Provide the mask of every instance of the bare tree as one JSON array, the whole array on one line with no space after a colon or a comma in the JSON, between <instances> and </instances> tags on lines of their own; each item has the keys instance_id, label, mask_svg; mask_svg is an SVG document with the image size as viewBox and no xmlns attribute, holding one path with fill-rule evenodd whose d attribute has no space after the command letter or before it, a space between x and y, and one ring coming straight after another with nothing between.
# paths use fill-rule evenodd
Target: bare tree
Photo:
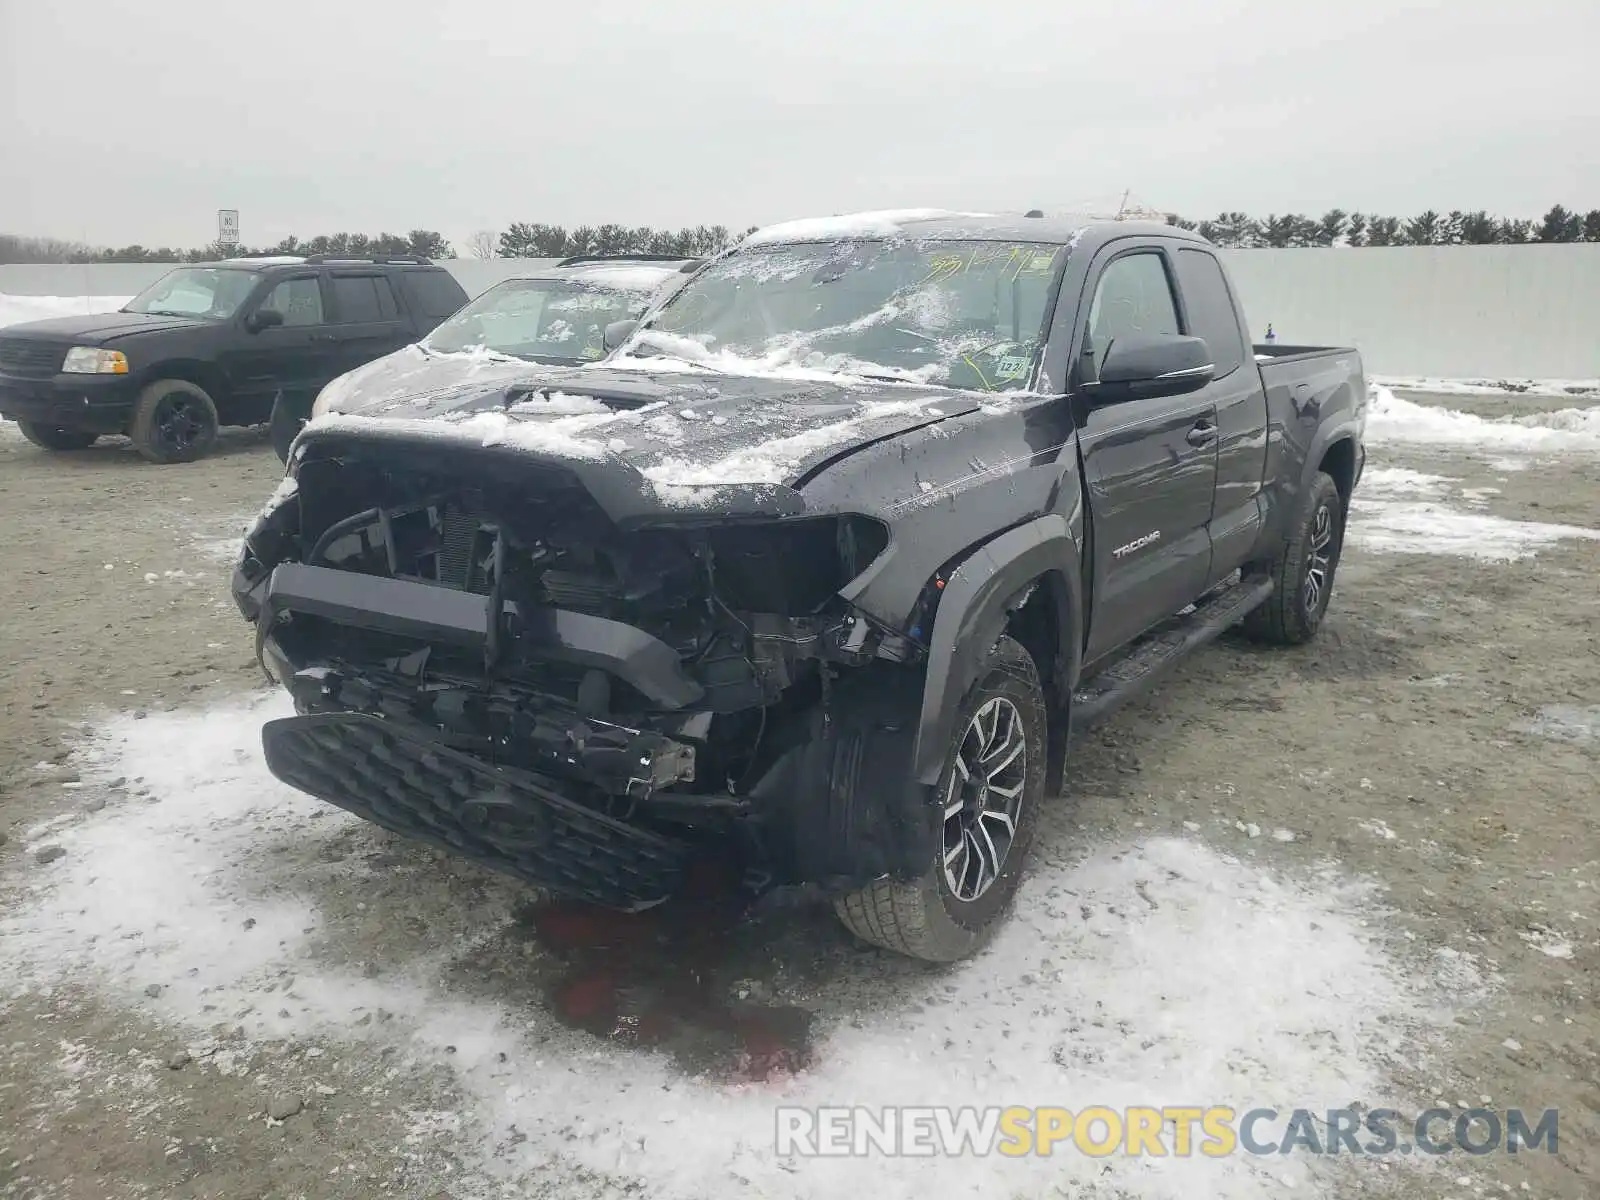
<instances>
[{"instance_id":1,"label":"bare tree","mask_svg":"<svg viewBox=\"0 0 1600 1200\"><path fill-rule=\"evenodd\" d=\"M498 256L499 235L496 231L488 230L480 230L473 233L467 246L472 257L482 260L492 259Z\"/></svg>"}]
</instances>

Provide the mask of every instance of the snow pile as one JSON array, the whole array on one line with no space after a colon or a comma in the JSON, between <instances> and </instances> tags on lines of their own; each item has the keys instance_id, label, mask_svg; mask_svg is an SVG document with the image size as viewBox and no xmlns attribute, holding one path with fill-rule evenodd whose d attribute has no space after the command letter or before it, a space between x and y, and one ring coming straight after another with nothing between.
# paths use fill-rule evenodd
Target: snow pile
<instances>
[{"instance_id":1,"label":"snow pile","mask_svg":"<svg viewBox=\"0 0 1600 1200\"><path fill-rule=\"evenodd\" d=\"M1442 395L1502 396L1521 395L1544 396L1600 396L1600 379L1576 380L1559 379L1525 380L1461 380L1426 377L1402 377L1380 376L1372 381L1388 388Z\"/></svg>"},{"instance_id":2,"label":"snow pile","mask_svg":"<svg viewBox=\"0 0 1600 1200\"><path fill-rule=\"evenodd\" d=\"M132 298L127 296L95 296L73 297L18 295L0 293L0 328L10 325L60 317L117 311Z\"/></svg>"},{"instance_id":3,"label":"snow pile","mask_svg":"<svg viewBox=\"0 0 1600 1200\"><path fill-rule=\"evenodd\" d=\"M122 795L103 811L27 832L24 851L55 843L67 851L0 915L0 987L21 994L72 982L201 1038L222 1019L245 1031L235 1056L261 1038L311 1038L397 1096L407 1077L435 1098L434 1072L448 1071L462 1103L449 1117L450 1144L502 1187L594 1197L634 1192L667 1198L871 1193L877 1200L1109 1190L1132 1198L1268 1197L1295 1183L1326 1196L1309 1159L1085 1158L776 1159L775 1105L1204 1104L1321 1108L1361 1099L1398 1102L1387 1076L1479 981L1465 956L1454 956L1463 989L1436 993L1423 971L1390 960L1376 896L1328 869L1295 881L1188 841L1164 839L1096 852L1075 864L1041 853L1010 925L978 961L935 972L866 953L830 954L806 997L821 1034L811 1070L768 1084L728 1084L684 1076L663 1057L598 1042L560 1027L524 988L490 982L473 958L507 929L506 889L485 891L421 857L401 884L339 849L391 845L368 826L275 783L260 762L259 725L290 710L279 695L214 710L111 720L88 752L87 787L118 776L142 782L150 798ZM389 938L378 972L359 969L382 930L414 926L427 934ZM339 912L352 896L386 895L383 914ZM780 934L761 954L793 955Z\"/></svg>"},{"instance_id":4,"label":"snow pile","mask_svg":"<svg viewBox=\"0 0 1600 1200\"><path fill-rule=\"evenodd\" d=\"M823 218L808 218L779 223L756 230L742 240L741 245L748 246L799 241L823 241L856 238L887 238L905 234L904 224L915 222L963 217L982 217L989 214L956 212L934 208L914 208L910 209L868 211Z\"/></svg>"},{"instance_id":5,"label":"snow pile","mask_svg":"<svg viewBox=\"0 0 1600 1200\"><path fill-rule=\"evenodd\" d=\"M1480 511L1493 489L1460 489L1454 479L1401 468L1368 467L1353 501L1347 537L1350 544L1371 552L1443 554L1495 562L1517 561L1564 540L1600 540L1600 531L1567 525L1510 520ZM1466 507L1453 506L1450 499L1460 500Z\"/></svg>"},{"instance_id":6,"label":"snow pile","mask_svg":"<svg viewBox=\"0 0 1600 1200\"><path fill-rule=\"evenodd\" d=\"M1369 444L1423 444L1523 452L1600 451L1600 406L1493 418L1423 405L1398 397L1387 387L1374 385L1366 432Z\"/></svg>"}]
</instances>

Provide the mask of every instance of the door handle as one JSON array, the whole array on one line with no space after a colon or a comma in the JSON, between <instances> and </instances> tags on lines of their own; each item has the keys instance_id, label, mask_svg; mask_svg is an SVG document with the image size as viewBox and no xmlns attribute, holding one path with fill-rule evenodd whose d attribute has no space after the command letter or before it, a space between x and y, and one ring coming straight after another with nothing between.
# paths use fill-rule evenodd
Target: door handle
<instances>
[{"instance_id":1,"label":"door handle","mask_svg":"<svg viewBox=\"0 0 1600 1200\"><path fill-rule=\"evenodd\" d=\"M1199 447L1215 441L1217 437L1217 426L1208 422L1201 422L1192 427L1186 435L1186 439L1191 445Z\"/></svg>"}]
</instances>

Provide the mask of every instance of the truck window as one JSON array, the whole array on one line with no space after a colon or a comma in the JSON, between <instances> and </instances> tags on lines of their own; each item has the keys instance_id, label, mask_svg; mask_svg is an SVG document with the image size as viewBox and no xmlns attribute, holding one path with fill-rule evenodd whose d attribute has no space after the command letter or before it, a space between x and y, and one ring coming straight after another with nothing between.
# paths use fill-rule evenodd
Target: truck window
<instances>
[{"instance_id":1,"label":"truck window","mask_svg":"<svg viewBox=\"0 0 1600 1200\"><path fill-rule=\"evenodd\" d=\"M319 281L316 277L296 277L284 280L276 285L261 304L261 308L274 310L283 314L285 326L305 326L320 325L324 323L323 305Z\"/></svg>"},{"instance_id":2,"label":"truck window","mask_svg":"<svg viewBox=\"0 0 1600 1200\"><path fill-rule=\"evenodd\" d=\"M1186 307L1190 333L1205 340L1212 356L1218 379L1228 374L1244 363L1245 349L1239 320L1222 268L1214 256L1202 250L1181 249L1176 256L1178 279Z\"/></svg>"},{"instance_id":3,"label":"truck window","mask_svg":"<svg viewBox=\"0 0 1600 1200\"><path fill-rule=\"evenodd\" d=\"M1097 284L1090 309L1088 327L1090 345L1097 359L1115 338L1128 335L1180 334L1176 305L1162 256L1156 251L1127 254L1115 260L1105 268Z\"/></svg>"},{"instance_id":4,"label":"truck window","mask_svg":"<svg viewBox=\"0 0 1600 1200\"><path fill-rule=\"evenodd\" d=\"M467 297L451 275L442 270L434 271L406 271L401 277L414 311L429 319L438 320L454 313L466 303Z\"/></svg>"},{"instance_id":5,"label":"truck window","mask_svg":"<svg viewBox=\"0 0 1600 1200\"><path fill-rule=\"evenodd\" d=\"M335 275L332 281L339 321L343 323L363 323L394 319L397 315L397 309L388 279L380 276L367 276Z\"/></svg>"}]
</instances>

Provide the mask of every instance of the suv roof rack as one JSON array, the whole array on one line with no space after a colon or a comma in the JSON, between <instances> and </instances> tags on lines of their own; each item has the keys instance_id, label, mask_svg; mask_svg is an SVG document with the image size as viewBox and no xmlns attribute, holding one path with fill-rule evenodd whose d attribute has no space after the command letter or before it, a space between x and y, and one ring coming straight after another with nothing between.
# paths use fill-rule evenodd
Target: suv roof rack
<instances>
[{"instance_id":1,"label":"suv roof rack","mask_svg":"<svg viewBox=\"0 0 1600 1200\"><path fill-rule=\"evenodd\" d=\"M389 263L419 265L432 265L432 260L426 257L414 255L382 255L343 253L318 253L305 256L304 261L309 264L316 264L340 262L355 262L385 264Z\"/></svg>"},{"instance_id":2,"label":"suv roof rack","mask_svg":"<svg viewBox=\"0 0 1600 1200\"><path fill-rule=\"evenodd\" d=\"M567 267L589 263L602 262L636 261L641 262L681 262L691 257L681 254L631 253L619 253L615 254L582 254L569 256L558 261L554 266Z\"/></svg>"}]
</instances>

